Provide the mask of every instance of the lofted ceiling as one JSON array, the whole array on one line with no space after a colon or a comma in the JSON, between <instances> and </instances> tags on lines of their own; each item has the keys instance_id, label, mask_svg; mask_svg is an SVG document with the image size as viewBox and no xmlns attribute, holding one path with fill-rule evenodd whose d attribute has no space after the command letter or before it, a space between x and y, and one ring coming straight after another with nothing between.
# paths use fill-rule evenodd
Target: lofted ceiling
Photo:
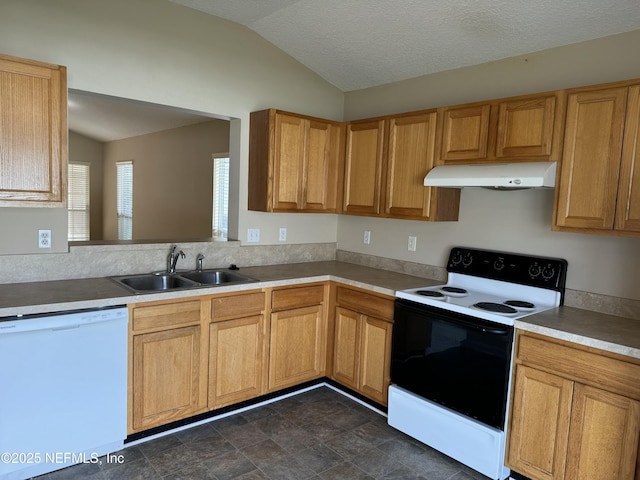
<instances>
[{"instance_id":1,"label":"lofted ceiling","mask_svg":"<svg viewBox=\"0 0 640 480\"><path fill-rule=\"evenodd\" d=\"M241 24L251 29L344 92L356 90L433 73L530 53L550 48L640 29L640 0L248 0L169 0L175 3ZM103 142L174 128L211 119L198 113L79 92L69 92L69 128L74 131Z\"/></svg>"},{"instance_id":2,"label":"lofted ceiling","mask_svg":"<svg viewBox=\"0 0 640 480\"><path fill-rule=\"evenodd\" d=\"M69 130L100 142L107 142L166 130L213 120L210 115L202 115L196 112L166 106L74 90L68 90L68 124Z\"/></svg>"},{"instance_id":3,"label":"lofted ceiling","mask_svg":"<svg viewBox=\"0 0 640 480\"><path fill-rule=\"evenodd\" d=\"M640 29L640 2L635 0L283 0L172 0L170 1L245 25L343 91L347 92L428 74L492 61L634 30Z\"/></svg>"}]
</instances>

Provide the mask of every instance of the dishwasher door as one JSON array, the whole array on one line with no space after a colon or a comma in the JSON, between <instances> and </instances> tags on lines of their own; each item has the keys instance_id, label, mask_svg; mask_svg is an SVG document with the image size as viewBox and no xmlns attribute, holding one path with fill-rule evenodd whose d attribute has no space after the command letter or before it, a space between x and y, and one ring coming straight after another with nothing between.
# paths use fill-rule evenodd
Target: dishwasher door
<instances>
[{"instance_id":1,"label":"dishwasher door","mask_svg":"<svg viewBox=\"0 0 640 480\"><path fill-rule=\"evenodd\" d=\"M127 399L127 333L128 313L125 307L73 312L0 321L0 383L2 390L0 398L0 480L22 479L59 469L76 463L97 463L104 460L100 456L122 449L126 437Z\"/></svg>"}]
</instances>

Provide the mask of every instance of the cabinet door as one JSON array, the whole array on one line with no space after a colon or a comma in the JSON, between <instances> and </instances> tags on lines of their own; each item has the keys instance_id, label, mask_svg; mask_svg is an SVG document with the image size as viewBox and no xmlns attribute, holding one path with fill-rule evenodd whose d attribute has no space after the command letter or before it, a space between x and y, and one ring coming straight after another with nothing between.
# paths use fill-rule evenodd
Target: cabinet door
<instances>
[{"instance_id":1,"label":"cabinet door","mask_svg":"<svg viewBox=\"0 0 640 480\"><path fill-rule=\"evenodd\" d=\"M561 115L556 115L556 109L559 102L558 94L543 97L524 99L501 102L498 106L498 116L496 146L496 158L512 161L518 158L550 161L559 160L560 152L560 138L562 134L562 120Z\"/></svg>"},{"instance_id":2,"label":"cabinet door","mask_svg":"<svg viewBox=\"0 0 640 480\"><path fill-rule=\"evenodd\" d=\"M396 217L405 218L425 219L429 217L431 188L424 187L423 181L426 174L434 165L434 149L436 130L436 111L426 114L393 118L389 119L389 133L386 180L385 214Z\"/></svg>"},{"instance_id":3,"label":"cabinet door","mask_svg":"<svg viewBox=\"0 0 640 480\"><path fill-rule=\"evenodd\" d=\"M556 225L560 227L569 227L585 229L613 229L619 176L622 141L627 92L627 88L613 88L601 90L576 92L568 95L564 148L557 194Z\"/></svg>"},{"instance_id":4,"label":"cabinet door","mask_svg":"<svg viewBox=\"0 0 640 480\"><path fill-rule=\"evenodd\" d=\"M491 108L490 104L472 106L445 108L439 110L443 123L441 141L440 163L474 161L486 160L489 148L488 141Z\"/></svg>"},{"instance_id":5,"label":"cabinet door","mask_svg":"<svg viewBox=\"0 0 640 480\"><path fill-rule=\"evenodd\" d=\"M337 197L341 182L341 174L340 169L342 156L341 151L341 128L333 124L312 120L308 122L306 147L305 151L303 197L302 209L308 211L337 211Z\"/></svg>"},{"instance_id":6,"label":"cabinet door","mask_svg":"<svg viewBox=\"0 0 640 480\"><path fill-rule=\"evenodd\" d=\"M567 465L565 479L570 480L588 479L593 480L633 480L635 476L638 447L638 432L640 428L640 402L585 385L576 385L571 418Z\"/></svg>"},{"instance_id":7,"label":"cabinet door","mask_svg":"<svg viewBox=\"0 0 640 480\"><path fill-rule=\"evenodd\" d=\"M253 317L213 323L210 326L209 378L209 409L218 408L256 397L264 393L263 388L264 345L264 332L265 324L263 315Z\"/></svg>"},{"instance_id":8,"label":"cabinet door","mask_svg":"<svg viewBox=\"0 0 640 480\"><path fill-rule=\"evenodd\" d=\"M615 229L630 232L640 232L640 86L634 86L629 89L621 167L616 216Z\"/></svg>"},{"instance_id":9,"label":"cabinet door","mask_svg":"<svg viewBox=\"0 0 640 480\"><path fill-rule=\"evenodd\" d=\"M346 386L356 389L359 387L358 377L359 373L360 358L361 314L341 307L337 307L335 320L334 343L333 378Z\"/></svg>"},{"instance_id":10,"label":"cabinet door","mask_svg":"<svg viewBox=\"0 0 640 480\"><path fill-rule=\"evenodd\" d=\"M275 139L273 193L273 211L289 211L301 208L302 200L303 159L305 152L306 131L308 121L301 118L280 113L276 113L275 120Z\"/></svg>"},{"instance_id":11,"label":"cabinet door","mask_svg":"<svg viewBox=\"0 0 640 480\"><path fill-rule=\"evenodd\" d=\"M382 185L384 133L385 120L349 124L347 128L346 139L344 194L343 212L348 214L377 215L381 212L380 195Z\"/></svg>"},{"instance_id":12,"label":"cabinet door","mask_svg":"<svg viewBox=\"0 0 640 480\"><path fill-rule=\"evenodd\" d=\"M324 372L326 348L326 330L322 305L306 307L272 313L271 318L269 373L269 387L271 391L294 385L323 376Z\"/></svg>"},{"instance_id":13,"label":"cabinet door","mask_svg":"<svg viewBox=\"0 0 640 480\"><path fill-rule=\"evenodd\" d=\"M521 365L516 365L516 369L513 402L510 423L507 465L514 470L529 477L541 480L558 480L564 478L573 388L573 382L560 377Z\"/></svg>"},{"instance_id":14,"label":"cabinet door","mask_svg":"<svg viewBox=\"0 0 640 480\"><path fill-rule=\"evenodd\" d=\"M201 409L199 404L200 372L200 326L191 326L158 332L137 335L133 336L133 370L132 374L133 400L133 416L132 423L134 431L140 431L194 415Z\"/></svg>"},{"instance_id":15,"label":"cabinet door","mask_svg":"<svg viewBox=\"0 0 640 480\"><path fill-rule=\"evenodd\" d=\"M67 107L66 68L7 56L0 55L0 146L0 206L48 206L65 207L67 200L66 182L67 168Z\"/></svg>"},{"instance_id":16,"label":"cabinet door","mask_svg":"<svg viewBox=\"0 0 640 480\"><path fill-rule=\"evenodd\" d=\"M387 393L390 380L391 333L392 329L392 323L365 316L363 317L361 333L359 388L362 393L382 404L387 406Z\"/></svg>"}]
</instances>

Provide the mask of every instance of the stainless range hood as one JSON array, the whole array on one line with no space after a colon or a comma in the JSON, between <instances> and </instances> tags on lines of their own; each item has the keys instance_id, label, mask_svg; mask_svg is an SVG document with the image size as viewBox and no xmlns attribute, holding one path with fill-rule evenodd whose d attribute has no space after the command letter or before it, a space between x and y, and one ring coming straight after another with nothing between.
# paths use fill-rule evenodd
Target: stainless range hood
<instances>
[{"instance_id":1,"label":"stainless range hood","mask_svg":"<svg viewBox=\"0 0 640 480\"><path fill-rule=\"evenodd\" d=\"M470 187L481 187L506 190L528 188L555 188L556 170L557 162L522 162L520 163L489 164L447 165L434 167L424 178L424 186L431 186L457 188Z\"/></svg>"}]
</instances>

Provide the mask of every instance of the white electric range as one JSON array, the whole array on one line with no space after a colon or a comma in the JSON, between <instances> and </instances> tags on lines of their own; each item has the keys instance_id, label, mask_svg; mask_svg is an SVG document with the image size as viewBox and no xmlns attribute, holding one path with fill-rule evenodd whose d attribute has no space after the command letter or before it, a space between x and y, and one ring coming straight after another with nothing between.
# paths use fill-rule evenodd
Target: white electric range
<instances>
[{"instance_id":1,"label":"white electric range","mask_svg":"<svg viewBox=\"0 0 640 480\"><path fill-rule=\"evenodd\" d=\"M448 275L446 284L399 291L396 295L392 343L391 376L388 404L388 424L493 479L504 480L511 473L504 463L511 377L515 320L557 307L563 303L567 266L567 262L562 259L459 247L451 249L447 266Z\"/></svg>"}]
</instances>

